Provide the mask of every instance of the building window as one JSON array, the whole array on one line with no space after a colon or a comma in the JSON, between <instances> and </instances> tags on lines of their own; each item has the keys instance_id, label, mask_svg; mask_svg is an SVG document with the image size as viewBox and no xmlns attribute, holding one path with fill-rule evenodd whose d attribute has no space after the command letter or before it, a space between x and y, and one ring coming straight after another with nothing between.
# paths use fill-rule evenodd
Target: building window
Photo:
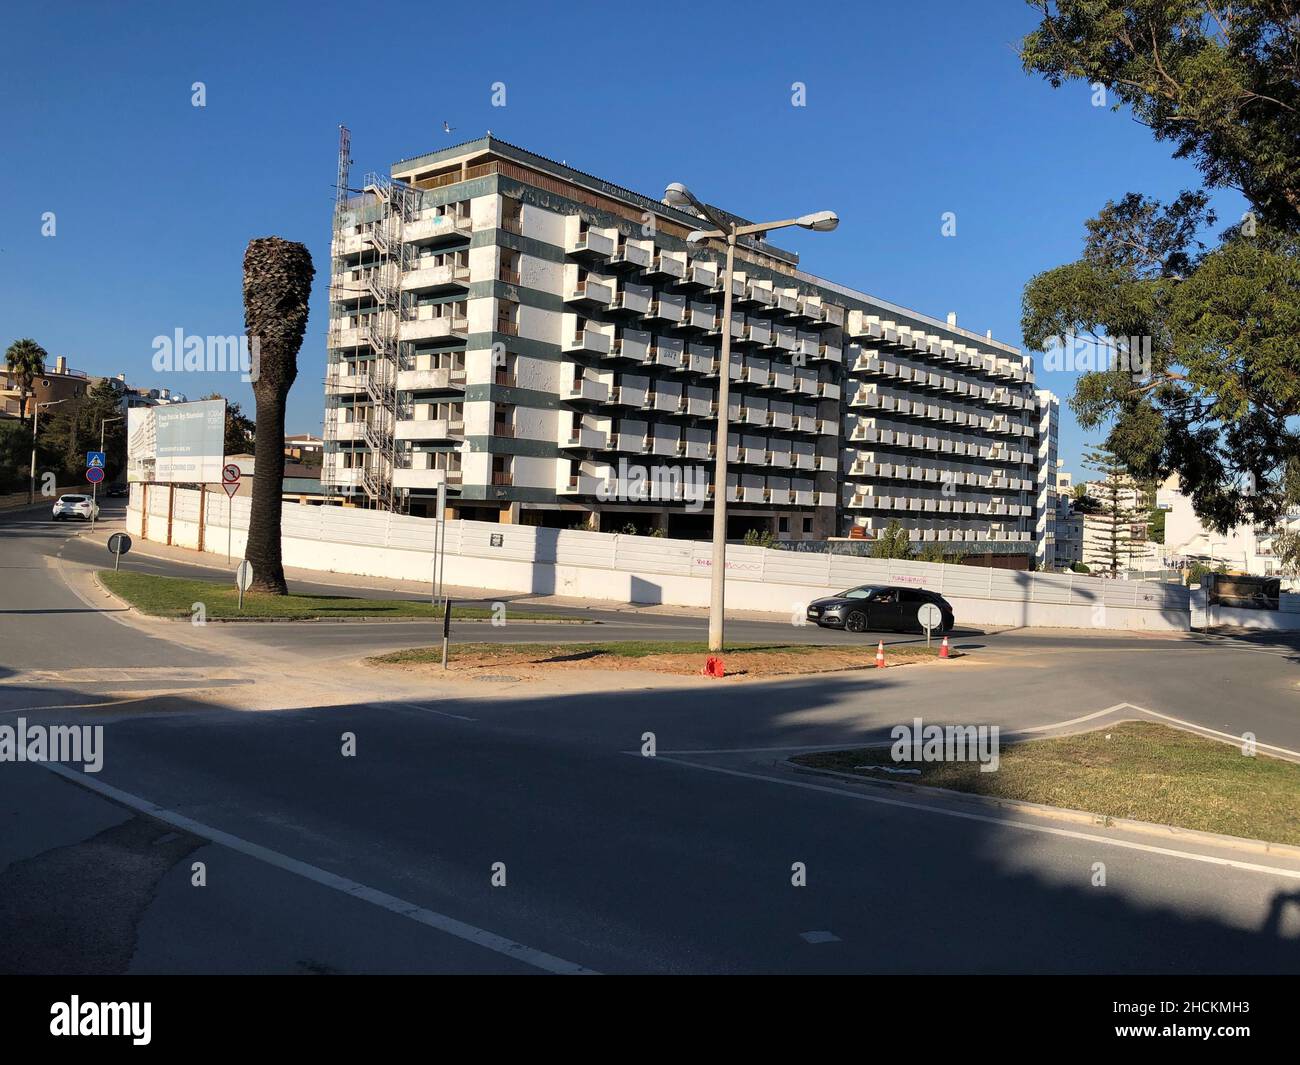
<instances>
[{"instance_id":1,"label":"building window","mask_svg":"<svg viewBox=\"0 0 1300 1065\"><path fill-rule=\"evenodd\" d=\"M812 519L806 516L803 520L803 532L806 534L812 532Z\"/></svg>"}]
</instances>

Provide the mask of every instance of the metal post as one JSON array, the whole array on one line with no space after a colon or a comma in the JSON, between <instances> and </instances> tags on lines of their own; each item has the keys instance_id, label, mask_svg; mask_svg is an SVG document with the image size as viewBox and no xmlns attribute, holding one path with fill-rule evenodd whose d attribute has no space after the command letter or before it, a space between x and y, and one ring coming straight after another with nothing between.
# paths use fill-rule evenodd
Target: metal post
<instances>
[{"instance_id":1,"label":"metal post","mask_svg":"<svg viewBox=\"0 0 1300 1065\"><path fill-rule=\"evenodd\" d=\"M434 560L436 575L436 590L439 601L444 595L443 581L445 550L445 534L446 486L445 481L438 485L436 500L437 516L437 553Z\"/></svg>"},{"instance_id":2,"label":"metal post","mask_svg":"<svg viewBox=\"0 0 1300 1065\"><path fill-rule=\"evenodd\" d=\"M233 520L233 496L227 492L227 518L228 534L227 557L227 564L231 561L232 552Z\"/></svg>"},{"instance_id":3,"label":"metal post","mask_svg":"<svg viewBox=\"0 0 1300 1065\"><path fill-rule=\"evenodd\" d=\"M716 441L713 539L709 625L709 651L718 652L724 649L725 562L727 531L727 471L729 384L731 337L730 329L733 294L733 276L736 236L734 223L727 233L727 251L725 271L721 351L720 358Z\"/></svg>"},{"instance_id":4,"label":"metal post","mask_svg":"<svg viewBox=\"0 0 1300 1065\"><path fill-rule=\"evenodd\" d=\"M446 600L444 608L442 652L442 666L443 670L447 670L451 612L451 605L450 600Z\"/></svg>"}]
</instances>

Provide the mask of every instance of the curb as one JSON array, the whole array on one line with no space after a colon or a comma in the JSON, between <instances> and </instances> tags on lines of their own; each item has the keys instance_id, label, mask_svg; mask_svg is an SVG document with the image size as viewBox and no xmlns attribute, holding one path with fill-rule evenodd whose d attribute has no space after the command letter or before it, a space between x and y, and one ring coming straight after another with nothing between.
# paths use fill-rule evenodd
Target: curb
<instances>
[{"instance_id":1,"label":"curb","mask_svg":"<svg viewBox=\"0 0 1300 1065\"><path fill-rule=\"evenodd\" d=\"M893 780L868 778L840 771L814 768L797 764L787 757L775 763L778 767L801 774L826 777L863 785L897 789L920 796L929 796L952 802L958 802L1074 824L1119 829L1137 833L1164 837L1174 841L1196 843L1258 854L1264 854L1300 861L1300 846L1251 839L1125 818L1096 814L1090 812L1023 801L985 796Z\"/></svg>"}]
</instances>

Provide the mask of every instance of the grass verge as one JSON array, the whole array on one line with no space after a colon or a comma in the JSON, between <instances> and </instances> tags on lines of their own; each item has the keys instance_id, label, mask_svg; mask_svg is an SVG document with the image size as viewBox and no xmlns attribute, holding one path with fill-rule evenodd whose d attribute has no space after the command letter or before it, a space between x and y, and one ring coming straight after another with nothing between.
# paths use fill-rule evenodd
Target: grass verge
<instances>
[{"instance_id":1,"label":"grass verge","mask_svg":"<svg viewBox=\"0 0 1300 1065\"><path fill-rule=\"evenodd\" d=\"M705 642L667 641L614 641L599 643L492 643L452 644L448 668L464 673L506 666L531 672L576 668L631 669L686 675L699 674L709 651ZM727 675L779 675L869 668L874 666L875 646L751 644L729 646L721 655ZM440 647L406 649L368 659L374 665L416 668L441 665ZM887 664L898 665L938 657L938 649L909 646L887 650Z\"/></svg>"},{"instance_id":2,"label":"grass verge","mask_svg":"<svg viewBox=\"0 0 1300 1065\"><path fill-rule=\"evenodd\" d=\"M805 766L842 771L878 780L885 774L861 767L884 765L921 770L919 775L900 778L911 783L1246 838L1300 846L1300 765L1259 755L1247 758L1238 747L1212 741L1182 730L1150 722L1127 722L1109 729L1063 737L1026 741L1002 747L998 771L982 774L976 762L893 762L889 748L868 748L800 755L791 760Z\"/></svg>"},{"instance_id":3,"label":"grass verge","mask_svg":"<svg viewBox=\"0 0 1300 1065\"><path fill-rule=\"evenodd\" d=\"M207 581L168 577L124 571L100 571L98 575L105 587L143 613L161 617L192 617L195 603L202 603L209 619L250 618L289 620L307 620L353 618L441 619L444 609L419 600L371 599L345 596L305 595L276 596L250 592L245 594L242 612L238 605L238 592L232 581L227 585ZM492 618L491 608L453 606L452 619L471 620ZM529 620L572 621L573 617L529 612L526 616Z\"/></svg>"}]
</instances>

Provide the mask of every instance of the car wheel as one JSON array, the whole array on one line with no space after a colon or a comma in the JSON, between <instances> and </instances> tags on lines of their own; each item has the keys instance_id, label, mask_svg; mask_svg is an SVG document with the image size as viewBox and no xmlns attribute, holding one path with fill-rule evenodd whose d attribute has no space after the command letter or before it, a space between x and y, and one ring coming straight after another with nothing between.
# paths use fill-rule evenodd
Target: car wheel
<instances>
[{"instance_id":1,"label":"car wheel","mask_svg":"<svg viewBox=\"0 0 1300 1065\"><path fill-rule=\"evenodd\" d=\"M866 631L867 625L867 615L859 611L853 611L848 614L845 621L845 630L859 633Z\"/></svg>"}]
</instances>

